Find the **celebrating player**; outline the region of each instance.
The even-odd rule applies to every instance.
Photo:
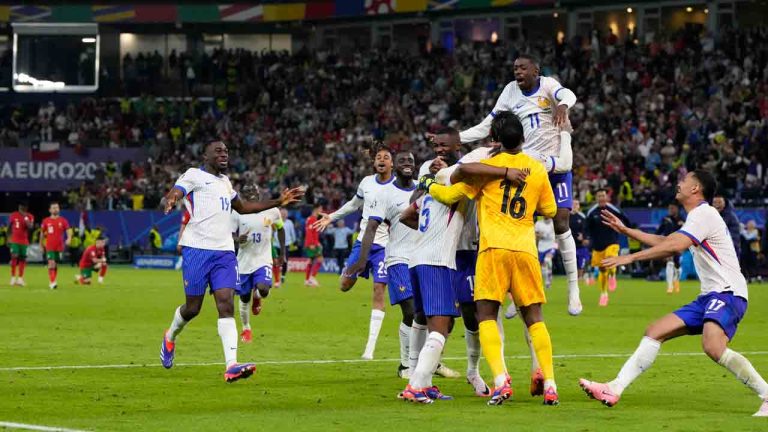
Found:
[[[319,283],[315,277],[318,273],[321,267],[323,260],[323,249],[319,235],[319,230],[315,227],[317,222],[320,218],[322,213],[322,204],[318,202],[313,206],[312,212],[305,222],[304,251],[305,256],[309,259],[305,273],[305,279],[304,286],[318,287]]]
[[[45,218],[41,224],[41,232],[40,243],[45,252],[47,260],[49,277],[49,289],[57,289],[57,265],[61,258],[65,245],[70,243],[70,236],[68,231],[69,223],[65,218],[60,216],[60,207],[58,202],[50,202],[49,209],[50,216]],[[66,234],[66,240],[63,239]]]
[[[579,294],[576,244],[569,228],[569,216],[572,205],[572,166],[571,135],[562,128],[570,129],[567,110],[576,103],[576,96],[572,91],[564,87],[554,78],[540,76],[538,61],[532,56],[523,54],[516,59],[513,65],[515,80],[506,86],[499,97],[493,110],[481,123],[461,133],[461,142],[465,143],[484,139],[489,135],[492,120],[501,110],[510,111],[517,115],[523,125],[525,134],[524,152],[539,160],[544,164],[557,200],[558,212],[554,219],[554,226],[558,245],[568,279],[569,302],[568,309],[570,314],[577,315],[581,313],[582,307]]]
[[[28,208],[26,203],[19,202],[18,207],[18,211],[13,213],[9,217],[8,222],[11,234],[9,244],[11,259],[10,263],[11,269],[11,276],[10,285],[26,286],[23,278],[26,265],[27,249],[29,245],[29,234],[34,224],[34,216],[27,212]],[[18,266],[18,277],[16,276]]]
[[[409,200],[416,187],[413,177],[415,163],[413,155],[409,152],[399,152],[395,157],[394,164],[396,179],[378,194],[374,207],[370,209],[367,225],[360,241],[359,257],[346,268],[349,274],[360,274],[369,263],[369,253],[381,225],[389,225],[389,235],[385,252],[385,259],[389,296],[391,305],[400,305],[402,318],[399,329],[400,353],[400,364],[398,368],[398,376],[410,379],[410,358],[418,359],[417,355],[409,356],[414,315],[413,291],[408,266],[413,246],[417,242],[418,232],[399,223],[401,214],[410,204]],[[417,325],[424,327],[423,338],[420,333],[414,336],[426,339],[426,322],[422,315]]]
[[[228,151],[224,142],[214,141],[206,145],[203,156],[203,164],[198,168],[189,168],[177,181],[173,188],[165,197],[165,213],[169,212],[180,198],[185,197],[191,217],[185,229],[181,241],[183,261],[182,271],[187,302],[176,309],[170,328],[165,332],[161,346],[161,362],[165,368],[171,368],[174,360],[176,339],[187,323],[199,314],[207,288],[212,291],[218,311],[218,332],[222,342],[226,364],[225,381],[230,382],[249,377],[255,370],[255,365],[251,363],[237,364],[238,331],[233,317],[234,309],[233,295],[238,275],[233,240],[231,234],[230,212],[234,210],[241,214],[255,213],[297,201],[304,193],[300,188],[284,190],[279,199],[256,202],[241,199],[233,189],[229,179],[224,173],[228,167]]]
[[[619,245],[617,233],[602,223],[601,216],[603,211],[611,212],[621,219],[625,224],[629,225],[629,221],[622,211],[610,203],[607,189],[601,188],[596,193],[597,204],[590,209],[586,215],[587,221],[586,227],[590,240],[592,254],[591,263],[592,267],[599,267],[598,279],[600,290],[599,306],[607,307],[609,299],[609,291],[615,291],[617,285],[615,268],[605,268],[599,265],[603,258],[619,256]]]
[[[252,342],[252,331],[250,325],[250,314],[258,315],[261,310],[261,299],[267,297],[273,282],[272,236],[273,230],[277,231],[280,244],[278,259],[285,258],[285,239],[282,220],[279,209],[271,208],[261,212],[242,215],[236,212],[232,212],[232,228],[239,244],[237,259],[239,275],[239,281],[236,291],[239,296],[239,309],[243,330],[240,335],[243,344]],[[247,201],[255,201],[259,199],[259,188],[254,184],[247,184],[241,190],[241,194]]]
[[[670,203],[668,206],[668,215],[664,217],[656,233],[657,235],[668,236],[677,231],[684,225],[685,221],[681,216],[679,211],[679,207],[677,203]],[[676,254],[666,259],[666,264],[665,273],[667,285],[667,293],[680,292],[680,255]]]
[[[349,271],[348,266],[358,261],[361,245],[361,240],[366,230],[371,210],[376,205],[376,201],[379,195],[394,179],[392,172],[392,154],[390,149],[385,147],[379,147],[376,151],[374,158],[375,175],[366,176],[360,183],[355,196],[335,212],[329,215],[324,215],[315,225],[321,232],[330,224],[338,220],[362,207],[362,216],[358,240],[354,243],[341,278],[341,290],[346,292],[354,286],[359,275],[366,278],[373,272],[373,299],[369,327],[369,335],[362,359],[373,359],[375,348],[385,314],[385,306],[384,297],[388,279],[385,266],[385,250],[388,240],[388,232],[385,225],[380,224],[373,241],[373,245],[363,268],[359,273]]]
[[[99,271],[98,283],[102,284],[107,270],[107,262],[105,250],[105,239],[100,237],[96,239],[95,244],[91,245],[85,249],[81,257],[79,264],[80,273],[76,277],[76,282],[82,285],[87,285],[91,284],[92,274],[94,270]]]
[[[559,403],[554,375],[551,340],[542,316],[542,305],[546,300],[542,285],[541,270],[537,260],[536,240],[532,213],[537,212],[545,217],[553,217],[557,210],[555,199],[544,169],[540,163],[521,151],[524,130],[518,117],[512,113],[503,111],[497,113],[492,122],[491,132],[492,140],[501,142],[503,151],[498,155],[482,163],[504,169],[500,179],[488,181],[487,176],[476,182],[460,183],[448,187],[433,183],[427,188],[436,200],[448,204],[457,202],[465,196],[477,200],[480,241],[474,298],[477,303],[477,308],[482,349],[494,375],[494,389],[489,405],[500,405],[513,394],[503,359],[502,340],[496,321],[500,306],[510,291],[528,329],[537,358],[541,365],[544,381],[544,403],[552,406]],[[509,168],[514,168],[526,174],[524,180],[513,182],[507,179]],[[461,165],[456,172],[460,177],[464,173],[468,165]]]
[[[539,262],[542,266],[545,287],[547,290],[551,288],[553,269],[553,259],[557,250],[557,245],[555,241],[555,235],[553,223],[551,219],[541,218],[535,222],[534,228],[537,241],[538,254]]]
[[[652,247],[630,255],[605,258],[600,265],[611,268],[636,262],[666,258],[689,249],[693,255],[695,268],[701,282],[701,293],[694,301],[652,323],[646,330],[645,335],[634,353],[627,361],[615,379],[605,384],[581,379],[580,385],[590,397],[597,399],[608,406],[616,405],[625,389],[643,372],[653,365],[662,343],[680,336],[702,334],[702,348],[710,358],[728,370],[757,394],[764,401],[755,416],[768,417],[768,385],[746,358],[728,347],[748,306],[748,289],[726,225],[716,209],[710,205],[717,185],[713,176],[703,169],[689,172],[678,184],[676,198],[688,213],[687,220],[681,229],[667,236],[654,235],[626,227],[620,218],[606,210],[602,210],[603,219],[607,226]]]

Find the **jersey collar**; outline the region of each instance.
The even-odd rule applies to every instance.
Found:
[[[531,96],[537,92],[539,90],[540,86],[540,78],[537,78],[537,81],[535,86],[528,92],[524,91],[521,89],[522,94],[527,97]]]

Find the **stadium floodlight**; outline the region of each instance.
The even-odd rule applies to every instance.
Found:
[[[96,38],[94,37],[85,37],[80,40],[84,43],[96,43]]]
[[[631,7],[627,7],[626,11],[628,11],[626,12],[630,14],[634,11],[633,10]]]

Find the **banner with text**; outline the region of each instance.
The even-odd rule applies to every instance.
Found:
[[[39,157],[40,149],[6,148],[0,148],[0,190],[12,192],[27,191],[55,191],[64,190],[78,186],[82,181],[95,181],[97,171],[110,161],[120,164],[125,161],[142,162],[146,157],[146,152],[142,149],[109,149],[105,148],[89,149],[82,154],[78,154],[72,149],[65,148],[58,150],[50,157]]]

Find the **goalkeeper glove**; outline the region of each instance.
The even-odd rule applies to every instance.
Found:
[[[426,174],[428,175],[425,175],[420,178],[418,188],[425,191],[429,192],[429,187],[436,182],[435,179],[435,175],[431,174]]]

